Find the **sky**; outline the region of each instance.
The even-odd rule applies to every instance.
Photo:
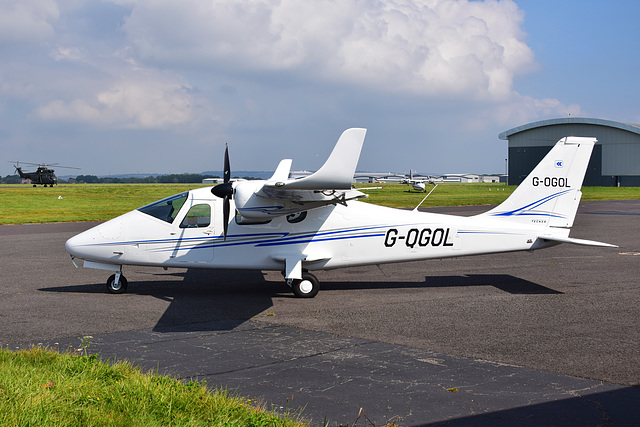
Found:
[[[507,143],[497,137],[500,132],[534,121],[563,117],[592,117],[640,124],[640,58],[638,54],[640,2],[633,0],[318,0],[311,2],[283,0],[0,0],[0,176],[15,173],[10,161],[59,164],[80,167],[80,171],[57,169],[57,174],[124,174],[195,173],[222,169],[224,146],[228,143],[232,170],[273,171],[281,158],[293,158],[293,170],[317,170],[326,159],[341,133],[352,126],[368,128],[357,171],[408,173],[410,168],[423,173],[504,173]]]

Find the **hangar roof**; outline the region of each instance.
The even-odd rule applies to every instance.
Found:
[[[503,140],[508,140],[510,136],[531,129],[554,125],[565,124],[588,124],[612,127],[617,128],[638,134],[640,135],[640,124],[631,124],[602,119],[592,118],[579,118],[569,117],[567,118],[562,118],[545,120],[531,123],[516,127],[499,134],[499,138]]]

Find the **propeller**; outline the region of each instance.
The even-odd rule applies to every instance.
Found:
[[[228,151],[228,145],[225,145],[223,183],[215,186],[211,189],[212,194],[223,199],[223,236],[225,241],[226,241],[229,220],[230,203],[229,201],[232,197],[233,191],[233,186],[229,179],[231,174]]]

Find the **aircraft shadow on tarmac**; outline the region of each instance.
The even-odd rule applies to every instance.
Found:
[[[419,424],[414,424],[421,427],[452,426],[512,426],[516,425],[529,426],[555,426],[578,425],[586,426],[597,425],[622,425],[626,426],[637,425],[640,418],[640,408],[637,404],[640,393],[640,389],[636,386],[603,392],[590,394],[586,393],[570,398],[500,410],[487,412],[475,415],[453,418],[438,422]]]
[[[321,292],[327,290],[352,289],[383,289],[434,288],[463,287],[472,286],[492,286],[502,291],[512,294],[561,294],[563,293],[533,282],[510,275],[500,274],[482,274],[466,275],[465,274],[452,276],[426,276],[424,282],[331,282],[321,281]]]
[[[233,270],[201,270],[191,269],[183,272],[162,273],[152,274],[151,280],[136,280],[129,283],[128,294],[145,295],[171,302],[153,329],[158,332],[213,331],[223,331],[235,328],[268,309],[273,305],[272,298],[295,298],[283,280],[267,280],[261,271]],[[378,281],[325,280],[321,279],[321,293],[342,290],[403,289],[481,286],[491,286],[512,294],[562,294],[557,291],[532,282],[509,275],[497,274],[476,274],[474,275],[427,276],[423,282]],[[47,292],[66,292],[100,294],[107,292],[104,284],[79,285],[45,288],[39,290]],[[153,276],[163,276],[158,280],[153,280]],[[354,278],[360,276],[354,273]]]
[[[131,280],[126,294],[147,295],[170,303],[153,329],[159,332],[171,332],[231,330],[272,306],[272,298],[278,296],[294,298],[287,285],[282,281],[268,281],[260,271],[233,270],[204,270],[191,269],[181,272],[159,272],[155,274],[144,273],[147,277],[152,276],[147,280]],[[40,291],[97,294],[107,294],[107,289],[103,283],[41,288]],[[117,299],[119,295],[108,295]],[[157,280],[153,280],[157,276],[162,276]]]

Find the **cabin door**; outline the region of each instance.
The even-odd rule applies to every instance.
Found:
[[[173,233],[176,238],[176,245],[172,257],[177,261],[188,263],[206,263],[212,261],[214,253],[213,241],[217,238],[214,227],[213,214],[213,206],[211,202],[200,200],[193,200],[191,205],[182,219],[177,223]]]

